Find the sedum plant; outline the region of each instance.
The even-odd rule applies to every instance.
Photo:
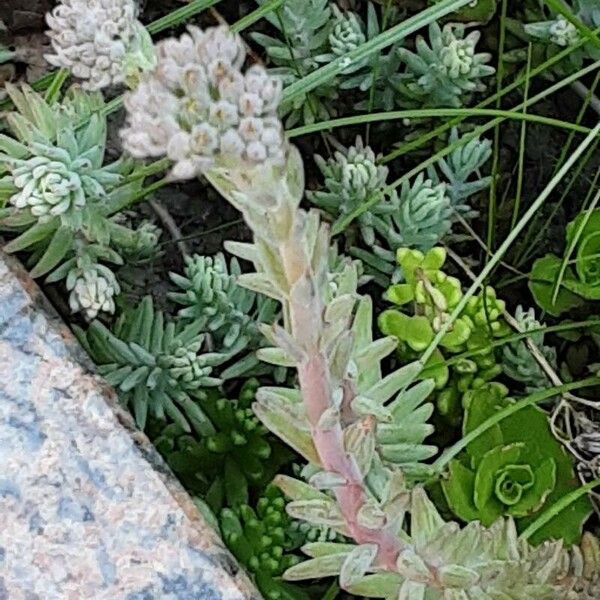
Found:
[[[262,350],[262,356],[278,364],[293,365],[298,373],[299,390],[258,390],[255,411],[262,422],[307,459],[314,471],[307,482],[282,475],[275,482],[291,500],[287,508],[289,516],[329,527],[350,539],[347,543],[311,543],[302,548],[310,559],[286,570],[284,578],[294,580],[339,575],[341,587],[349,592],[369,597],[422,599],[545,598],[552,600],[575,598],[584,585],[594,592],[588,577],[598,563],[595,541],[569,555],[559,542],[547,542],[535,548],[517,537],[514,521],[502,518],[488,529],[475,522],[463,528],[443,520],[421,486],[413,486],[403,472],[418,473],[420,461],[426,459],[419,449],[429,430],[421,426],[423,396],[427,396],[433,384],[429,381],[411,385],[423,368],[419,362],[409,364],[383,378],[378,363],[393,350],[397,342],[390,337],[373,341],[369,299],[357,298],[355,270],[350,264],[336,279],[333,294],[329,257],[331,236],[316,212],[299,209],[304,191],[303,164],[297,151],[282,140],[283,164],[275,162],[256,166],[249,161],[227,162],[226,157],[216,156],[201,169],[210,182],[242,213],[253,234],[253,243],[230,242],[226,247],[236,255],[251,262],[255,271],[240,275],[238,283],[281,302],[283,323],[262,327],[273,347]],[[380,438],[380,425],[390,424],[389,437]],[[479,318],[481,308],[477,302],[470,318]],[[393,453],[384,453],[389,444],[396,445]],[[419,418],[413,431],[415,411]]]
[[[549,382],[547,376],[531,353],[524,340],[508,343],[502,348],[502,365],[504,373],[513,380],[522,383],[526,392],[531,393],[547,388]],[[530,308],[526,311],[519,305],[516,310],[515,318],[523,332],[527,332],[536,330],[544,326],[536,319],[534,309]],[[556,367],[556,349],[544,344],[544,332],[534,332],[529,337],[541,352],[551,366]]]
[[[291,459],[291,453],[269,434],[268,430],[257,420],[251,409],[259,383],[256,379],[245,381],[236,399],[227,399],[215,390],[210,390],[198,400],[199,407],[207,417],[209,426],[205,427],[202,434],[186,431],[180,424],[172,423],[165,427],[163,422],[152,423],[151,433],[154,443],[176,475],[193,494],[203,497],[212,511],[218,513],[223,507],[238,508],[249,503],[251,495],[263,489],[272,479],[280,467]]]
[[[529,406],[498,423],[467,446],[465,453],[460,458],[450,462],[448,477],[441,482],[447,502],[456,516],[465,521],[478,521],[489,527],[501,514],[514,517],[518,531],[524,530],[544,508],[550,506],[578,487],[571,459],[551,432],[546,414],[534,406]],[[529,539],[536,545],[544,540],[561,539],[568,544],[578,543],[581,537],[583,524],[591,513],[591,504],[587,497],[582,497],[548,522]],[[512,402],[506,397],[507,389],[498,384],[488,384],[464,395],[465,413],[462,435],[467,435],[491,416]]]
[[[482,293],[469,299],[467,305],[443,337],[427,365],[427,375],[434,379],[436,391],[435,398],[438,415],[446,425],[459,425],[462,418],[462,396],[468,389],[477,389],[500,374],[502,370],[490,345],[492,339],[504,337],[510,331],[502,316],[504,301],[497,299],[492,288],[487,288]],[[398,342],[398,356],[402,361],[418,358],[429,346],[463,296],[461,281],[456,278],[449,276],[442,270],[447,255],[443,248],[434,248],[425,253],[401,247],[396,254],[404,281],[389,287],[384,297],[397,306],[381,313],[378,319],[379,327],[384,334],[395,336]],[[450,367],[445,364],[446,358],[467,351],[476,351],[470,358],[462,358]]]
[[[476,46],[481,36],[480,31],[473,31],[467,35],[463,24],[447,24],[442,28],[435,22],[429,26],[429,43],[421,36],[417,36],[415,53],[403,47],[399,51],[400,56],[406,67],[406,71],[395,83],[405,105],[420,107],[462,107],[473,93],[485,91],[486,87],[482,80],[494,74],[495,69],[487,64],[491,59],[491,53],[476,53]]]
[[[354,145],[327,160],[317,155],[315,160],[325,180],[322,190],[308,192],[307,197],[314,204],[339,220],[358,213],[357,221],[361,245],[352,249],[353,254],[362,260],[379,284],[388,285],[390,275],[395,282],[400,274],[394,271],[395,253],[398,248],[405,247],[427,251],[438,243],[450,230],[458,215],[468,219],[478,214],[465,201],[490,185],[490,177],[482,177],[480,171],[491,155],[491,141],[475,138],[459,146],[427,171],[427,179],[423,172],[413,182],[405,181],[398,192],[387,188],[388,169],[380,164],[372,149],[365,146],[359,136]],[[458,132],[455,128],[448,139],[450,144],[461,142]],[[362,206],[367,202],[374,202],[365,212]]]
[[[551,19],[524,24],[525,32],[532,38],[548,45],[565,48],[573,45],[581,39],[581,35],[577,27],[562,15],[558,14]],[[600,9],[596,0],[573,0],[570,4],[569,10],[576,19],[592,30],[594,30],[600,26]],[[569,59],[574,66],[580,69],[584,58],[589,57],[597,61],[600,56],[600,49],[590,41],[573,53]]]
[[[246,504],[236,509],[225,508],[220,514],[219,523],[222,536],[228,548],[240,562],[252,575],[263,596],[268,600],[309,600],[310,596],[296,587],[282,581],[280,577],[288,568],[300,562],[301,558],[292,552],[297,548],[297,540],[289,534],[291,520],[286,511],[286,501],[280,490],[275,485],[268,485],[257,501],[255,509]]]
[[[339,85],[342,90],[357,90],[370,96],[361,100],[356,104],[355,108],[361,110],[379,109],[392,110],[396,102],[397,91],[394,85],[401,62],[398,52],[399,44],[393,44],[386,54],[378,53],[359,61],[344,71]],[[381,34],[381,28],[375,7],[372,3],[367,3],[367,21],[366,25],[357,13],[350,11],[342,12],[334,6],[334,19],[333,30],[329,37],[331,52],[317,58],[321,62],[327,62],[350,51]],[[384,22],[397,20],[398,15],[394,8],[388,6],[384,11]]]
[[[146,29],[137,19],[139,10],[136,0],[63,0],[46,16],[50,29],[47,34],[51,41],[54,53],[46,56],[49,63],[55,66],[69,70],[72,75],[82,80],[82,87],[89,90],[99,90],[108,86],[122,83],[128,79],[134,80],[140,71],[152,68],[154,64],[153,48],[151,39]]]
[[[82,310],[87,318],[95,318],[99,311],[114,312],[113,298],[120,290],[112,271],[100,261],[121,265],[122,259],[116,250],[134,245],[140,233],[115,222],[111,217],[121,206],[125,198],[135,193],[141,185],[142,178],[133,176],[130,184],[126,179],[133,174],[131,165],[123,160],[104,166],[107,130],[106,119],[100,112],[104,105],[100,95],[71,88],[60,102],[50,103],[27,86],[19,89],[7,83],[6,88],[17,109],[6,117],[12,137],[4,134],[0,136],[0,161],[5,172],[0,179],[0,203],[8,205],[0,211],[0,229],[18,235],[4,247],[7,252],[26,251],[30,253],[31,275],[37,277],[49,274],[48,281],[55,282],[65,279],[70,293],[69,303],[73,311]]]
[[[348,43],[357,43],[344,34],[348,28],[338,24],[337,35],[333,33],[335,22],[329,0],[306,0],[302,2],[286,0],[279,10],[267,14],[265,18],[279,33],[280,39],[258,32],[251,34],[253,40],[262,46],[274,67],[271,72],[282,80],[286,86],[303,77],[318,68],[321,57],[331,51],[330,39],[333,39],[333,46],[339,50]],[[286,127],[292,127],[301,122],[308,123],[325,120],[336,113],[334,101],[338,98],[336,81],[330,81],[320,85],[306,95],[298,98],[290,106],[286,121]],[[256,0],[260,6],[266,4],[267,0]]]
[[[207,388],[218,386],[222,381],[212,375],[213,368],[227,359],[223,354],[205,351],[205,337],[201,332],[201,323],[166,322],[162,312],[155,311],[151,296],[146,296],[135,309],[123,313],[117,321],[112,331],[98,320],[93,321],[87,331],[75,326],[77,337],[97,365],[101,375],[117,389],[121,402],[131,407],[138,428],[144,429],[149,415],[160,420],[171,420],[188,433],[193,429],[202,435],[214,432],[214,428],[199,404],[199,400],[205,397]]]
[[[235,258],[231,260],[229,266],[223,254],[218,254],[214,257],[199,256],[185,257],[184,275],[171,273],[171,278],[180,291],[169,293],[169,297],[182,307],[178,313],[179,318],[187,322],[200,322],[213,347],[219,348],[221,352],[229,355],[236,362],[221,372],[220,377],[225,380],[237,377],[261,374],[269,371],[268,366],[260,362],[255,353],[264,342],[263,336],[259,329],[260,323],[272,323],[278,316],[278,305],[274,300],[263,297],[237,285],[236,279],[241,273],[239,263]],[[279,368],[275,374],[278,380],[285,376],[285,369]]]

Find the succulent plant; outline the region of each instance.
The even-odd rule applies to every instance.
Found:
[[[153,46],[148,32],[138,20],[138,6],[134,0],[62,0],[47,16],[47,22],[50,28],[47,34],[51,41],[55,53],[46,56],[49,63],[55,66],[68,69],[75,77],[83,80],[82,87],[89,90],[98,90],[111,85],[123,83],[128,77],[135,77],[138,71],[151,69],[154,64]]]
[[[335,153],[334,157],[327,160],[318,155],[314,158],[325,179],[324,189],[307,192],[307,197],[312,203],[333,216],[338,221],[356,213],[362,243],[351,249],[352,254],[363,261],[369,275],[374,276],[376,282],[384,286],[398,279],[399,273],[394,267],[396,250],[401,247],[414,248],[425,251],[433,247],[449,232],[458,214],[467,219],[478,214],[465,201],[488,186],[491,178],[481,176],[480,170],[491,156],[491,142],[477,138],[461,144],[427,171],[427,175],[420,173],[413,182],[404,181],[399,193],[395,190],[388,191],[387,181],[388,169],[379,163],[372,149],[364,145],[361,138],[357,137],[355,145]],[[450,145],[462,141],[455,128],[449,138]],[[369,201],[369,208],[365,211],[362,206]]]
[[[229,162],[243,161],[253,165],[269,162],[281,162],[285,151],[281,124],[276,114],[281,94],[281,81],[257,65],[252,66],[243,75],[241,69],[245,59],[245,51],[241,38],[223,26],[204,30],[191,26],[178,40],[168,39],[157,44],[157,66],[151,73],[143,77],[135,90],[127,93],[124,101],[127,112],[127,122],[121,133],[125,149],[138,158],[161,156],[165,155],[175,163],[171,174],[178,179],[190,179],[218,163],[224,166]]]
[[[139,429],[145,429],[148,415],[160,420],[170,419],[187,432],[193,430],[205,435],[214,432],[214,428],[206,415],[200,407],[199,400],[206,396],[207,389],[220,385],[221,380],[212,376],[212,369],[227,359],[224,355],[212,352],[201,352],[205,343],[205,337],[201,332],[201,323],[166,322],[163,313],[155,311],[151,296],[146,296],[135,309],[124,312],[117,321],[112,332],[98,320],[93,321],[86,331],[75,327],[77,336],[96,364],[101,375],[117,389],[122,403],[130,406]]]
[[[234,555],[251,573],[262,595],[268,600],[308,600],[310,596],[288,583],[281,581],[280,576],[285,570],[300,562],[301,558],[292,552],[296,547],[295,540],[287,534],[291,520],[285,511],[286,501],[277,487],[269,484],[259,498],[255,508],[244,504],[236,509],[225,508],[221,513],[219,520],[222,537],[228,548]]]
[[[107,133],[106,119],[101,113],[103,102],[100,95],[71,88],[59,102],[50,103],[26,85],[21,90],[7,83],[6,88],[17,109],[5,117],[13,137],[0,135],[0,160],[5,171],[0,180],[0,204],[8,204],[0,210],[0,228],[16,236],[4,247],[7,252],[26,251],[30,253],[31,275],[37,277],[49,274],[48,280],[56,282],[67,277],[72,309],[84,309],[91,316],[95,316],[98,306],[110,312],[114,310],[113,296],[118,292],[119,286],[107,267],[100,264],[100,260],[121,264],[123,260],[111,246],[121,248],[133,245],[140,233],[116,222],[112,216],[122,205],[123,199],[134,195],[143,184],[143,177],[132,177],[133,182],[127,182],[127,176],[133,174],[132,165],[121,160],[103,167]]]
[[[258,380],[250,379],[243,386],[237,399],[231,400],[223,397],[216,391],[211,391],[198,401],[198,406],[207,417],[209,425],[199,437],[184,430],[180,424],[175,423],[165,426],[159,423],[153,425],[151,435],[155,444],[175,473],[190,492],[205,499],[210,508],[217,514],[223,507],[237,508],[250,502],[250,490],[259,491],[267,485],[280,467],[292,458],[291,453],[269,434],[265,427],[258,422],[251,409],[258,386]]]
[[[281,40],[259,32],[251,34],[252,39],[262,46],[274,67],[270,72],[281,78],[286,86],[312,72],[319,66],[318,57],[330,51],[329,39],[334,23],[330,3],[326,0],[307,0],[300,2],[287,0],[279,10],[267,14],[265,18],[272,26],[280,32]],[[327,119],[336,113],[334,101],[337,97],[337,86],[335,81],[331,81],[317,87],[306,95],[297,98],[289,108],[286,123],[287,129],[300,122],[308,123]],[[257,0],[257,4],[264,5],[267,0]]]
[[[272,323],[277,319],[279,311],[277,303],[271,299],[265,298],[237,285],[236,280],[242,272],[238,262],[234,257],[230,262],[229,267],[222,253],[213,257],[199,256],[186,257],[184,275],[171,273],[171,278],[180,291],[169,294],[170,298],[183,307],[178,312],[179,317],[186,321],[196,321],[202,323],[202,331],[210,337],[212,345],[237,361],[219,374],[223,379],[260,374],[273,371],[256,357],[255,352],[264,342],[263,334],[259,330],[260,323]],[[285,374],[285,370],[278,369],[276,375],[279,381]]]
[[[356,109],[364,111],[375,109],[392,110],[398,101],[398,94],[395,84],[399,76],[398,72],[401,65],[401,60],[398,52],[400,47],[398,44],[392,44],[385,54],[383,52],[374,54],[356,63],[346,70],[340,82],[340,89],[358,90],[363,93],[363,97],[354,105]],[[348,36],[352,35],[349,30],[353,31],[353,39],[359,39],[359,29],[362,33],[363,42],[373,39],[382,32],[382,28],[397,21],[400,15],[398,10],[388,4],[384,10],[385,17],[380,25],[375,6],[371,3],[367,4],[367,21],[365,25],[359,15],[349,11],[338,16],[339,27],[348,32]]]
[[[120,292],[120,287],[112,270],[106,266],[98,263],[85,261],[86,256],[77,260],[77,265],[69,270],[66,279],[66,289],[70,291],[69,306],[73,312],[83,311],[87,319],[91,320],[96,318],[101,311],[111,314],[115,312],[115,304],[114,299]]]
[[[477,389],[500,374],[502,369],[490,344],[491,339],[507,336],[510,330],[503,318],[504,302],[498,299],[493,289],[488,287],[483,292],[471,298],[448,332],[443,336],[438,347],[428,362],[424,375],[434,379],[436,391],[435,396],[437,415],[447,425],[458,426],[462,419],[462,396],[468,389]],[[446,252],[441,248],[434,248],[425,253],[403,248],[398,250],[397,259],[405,282],[389,286],[385,297],[399,308],[385,310],[378,318],[379,327],[384,334],[395,336],[398,341],[398,355],[403,360],[412,360],[419,357],[425,351],[463,297],[462,286],[460,281],[441,270],[445,262]],[[445,357],[467,351],[474,351],[473,357],[461,359],[450,367],[445,365]]]
[[[428,168],[429,177],[436,183],[443,182],[447,184],[447,194],[451,203],[452,210],[465,218],[471,218],[479,214],[472,207],[465,202],[469,198],[490,186],[491,176],[481,176],[481,169],[488,161],[492,155],[492,145],[490,140],[482,139],[476,137],[464,143],[457,129],[453,128],[448,139],[448,145],[454,144],[460,141],[460,145],[446,156],[441,158],[436,164]]]
[[[524,384],[525,393],[533,393],[549,387],[549,379],[527,346],[524,339],[504,345],[502,351],[502,365],[504,373],[513,380]],[[541,328],[542,324],[536,320],[534,308],[530,308],[526,312],[521,306],[517,306],[515,318],[524,332],[532,331]],[[530,338],[552,367],[556,367],[557,360],[555,348],[544,345],[544,332],[531,333]]]
[[[500,518],[487,530],[475,521],[461,528],[454,522],[445,522],[422,488],[417,488],[411,493],[400,490],[396,497],[402,522],[406,516],[410,516],[410,532],[405,532],[394,569],[382,569],[375,563],[377,547],[372,544],[318,543],[306,544],[302,549],[310,558],[288,570],[283,576],[291,582],[339,574],[342,587],[350,593],[371,598],[394,598],[444,600],[459,598],[466,600],[479,600],[490,598],[512,598],[522,600],[592,600],[600,589],[598,570],[600,563],[600,542],[589,533],[584,536],[580,547],[575,547],[567,553],[560,542],[547,542],[535,548],[519,538],[513,520]],[[282,478],[277,483],[296,502],[315,502],[317,497],[306,488],[295,485],[293,481]]]
[[[374,216],[381,211],[387,212],[389,208],[384,201],[383,188],[385,187],[388,171],[386,167],[377,165],[377,157],[369,146],[365,146],[360,136],[356,138],[355,145],[348,148],[344,151],[337,151],[333,157],[327,160],[318,155],[314,156],[316,163],[325,179],[324,189],[307,193],[307,198],[315,205],[337,218],[351,214],[374,195],[380,196],[381,200],[369,211],[362,213],[357,219],[363,239],[368,246],[375,242],[375,232],[373,226]]]
[[[499,422],[467,446],[465,455],[449,464],[449,476],[441,484],[452,512],[463,521],[478,521],[487,528],[500,516],[507,515],[515,519],[517,530],[522,531],[535,519],[535,515],[577,488],[572,461],[552,434],[546,414],[534,406],[529,406]],[[591,513],[591,503],[586,497],[582,497],[552,519],[530,539],[535,544],[546,540],[561,539],[567,544],[579,543],[583,524]],[[497,384],[489,384],[464,395],[465,413],[463,425],[463,436],[468,434],[511,402],[504,397],[508,390]]]
[[[447,107],[462,107],[473,93],[483,91],[487,88],[481,79],[494,75],[495,69],[487,64],[491,59],[490,53],[476,53],[476,46],[481,36],[480,31],[474,31],[465,36],[465,26],[461,24],[447,24],[442,28],[435,22],[429,26],[429,43],[421,36],[417,36],[415,53],[405,48],[398,49],[401,58],[408,70],[395,83],[404,103],[411,106]]]

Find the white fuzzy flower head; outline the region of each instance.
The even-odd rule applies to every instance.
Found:
[[[232,33],[225,27],[216,27],[203,31],[195,27],[188,27],[188,33],[177,39],[169,39],[157,44],[158,63],[154,71],[143,79],[137,89],[126,94],[127,124],[121,133],[125,149],[138,158],[153,157],[165,155],[174,162],[172,177],[176,179],[189,179],[218,165],[255,165],[267,162],[282,164],[285,158],[285,143],[282,126],[277,116],[277,110],[281,95],[281,81],[269,75],[261,66],[252,66],[242,74],[245,51],[240,37]]]
[[[561,15],[549,27],[550,40],[554,43],[560,46],[565,47],[575,44],[579,38],[579,34],[576,27],[572,23],[568,21]]]
[[[13,183],[19,191],[10,198],[10,203],[21,209],[30,208],[32,215],[38,218],[41,223],[55,216],[59,216],[71,211],[80,210],[85,204],[85,195],[81,179],[78,173],[69,169],[65,163],[42,156],[37,156],[25,161],[13,171]]]
[[[86,317],[91,320],[97,317],[100,312],[113,313],[115,309],[114,296],[120,293],[120,287],[113,272],[106,266],[99,264],[93,264],[84,268],[78,267],[71,270],[66,278],[66,287],[70,291],[69,302],[70,307],[73,312],[83,312]]]
[[[47,22],[50,28],[48,32],[55,54],[45,56],[52,65],[68,69],[74,76],[83,80],[82,88],[92,90],[98,90],[110,85],[122,83],[126,78],[137,70],[152,68],[154,62],[148,33],[137,19],[138,9],[134,0],[64,0],[47,15]]]

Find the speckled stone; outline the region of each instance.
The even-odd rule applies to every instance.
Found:
[[[16,261],[0,253],[0,600],[85,600],[89,599],[126,600],[247,600],[260,598],[166,467],[145,436],[136,431],[128,414],[119,408],[113,391],[91,372],[91,367],[78,344]]]

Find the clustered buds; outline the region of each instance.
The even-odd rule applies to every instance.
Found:
[[[70,291],[69,306],[73,312],[83,312],[88,319],[95,319],[100,312],[114,313],[115,308],[114,297],[120,293],[120,287],[114,274],[109,268],[101,264],[95,263],[84,267],[80,265],[70,271],[66,280],[66,287]]]
[[[285,149],[282,125],[276,114],[281,95],[281,82],[267,73],[264,68],[254,65],[242,74],[245,52],[241,38],[224,27],[209,28],[205,31],[190,26],[188,32],[177,39],[168,39],[156,45],[158,65],[151,75],[143,79],[136,90],[126,95],[127,125],[121,132],[125,148],[134,156],[139,158],[165,155],[175,162],[172,175],[176,179],[189,179],[218,165],[244,163],[254,165],[266,162],[282,163],[284,159]]]
[[[49,34],[55,54],[45,56],[50,64],[63,68],[69,69],[74,76],[84,80],[83,87],[90,90],[98,90],[110,85],[122,83],[134,68],[148,68],[152,65],[151,44],[148,33],[137,19],[138,9],[134,0],[63,0],[47,17],[47,22],[50,28]]]

